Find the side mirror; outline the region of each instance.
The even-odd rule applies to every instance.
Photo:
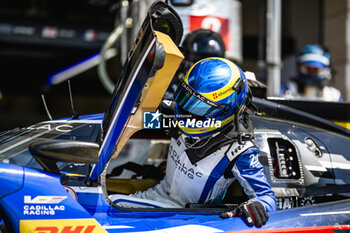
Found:
[[[36,142],[30,145],[29,149],[34,158],[35,158],[44,169],[46,171],[54,173],[59,173],[59,170],[56,164],[58,162],[85,163],[98,163],[98,155],[99,145],[95,143],[79,141],[57,140],[53,141],[44,141]]]

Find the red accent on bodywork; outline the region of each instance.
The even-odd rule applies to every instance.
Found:
[[[90,226],[87,226],[87,227],[84,232],[85,233],[92,233],[94,229],[96,226],[92,226],[94,225]]]
[[[38,233],[56,233],[58,232],[58,228],[56,227],[39,227],[35,228],[35,231]]]
[[[84,227],[85,226],[76,226],[74,230],[72,230],[72,226],[65,226],[62,231],[61,233],[80,233]]]
[[[340,225],[338,226],[318,226],[310,227],[290,228],[270,229],[256,229],[252,230],[234,231],[227,231],[227,233],[247,232],[252,233],[256,232],[263,233],[301,233],[305,232],[314,233],[333,233],[337,231],[338,230],[348,230],[350,229],[350,225]]]

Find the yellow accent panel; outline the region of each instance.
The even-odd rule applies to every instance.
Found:
[[[158,44],[160,43],[162,45],[165,52],[165,58],[164,63],[162,68],[157,71],[153,78],[149,78],[142,90],[140,101],[141,103],[134,115],[132,115],[126,127],[124,133],[120,137],[118,144],[117,149],[112,158],[116,158],[130,137],[135,133],[143,128],[143,111],[155,111],[158,107],[164,95],[164,94],[172,80],[180,64],[184,57],[181,52],[169,36],[161,32],[155,31],[156,36]]]
[[[158,107],[162,99],[164,94],[172,80],[180,64],[183,59],[183,55],[168,35],[157,31],[155,31],[156,36],[158,41],[163,45],[166,54],[164,64],[162,68],[158,70],[151,83],[152,87],[147,93],[142,101],[142,108],[148,111],[155,111]],[[142,95],[144,94],[142,91]]]
[[[143,191],[151,187],[154,187],[159,181],[152,179],[107,179],[106,182],[108,191],[117,193],[126,194],[132,194],[136,192],[137,191]]]
[[[92,219],[66,219],[44,220],[20,220],[20,233],[73,233],[71,232],[78,233],[108,233],[95,219],[91,218]]]
[[[218,91],[211,92],[207,93],[201,93],[203,96],[212,101],[219,101],[227,97],[233,93],[234,91],[232,88],[233,86],[240,77],[240,72],[238,68],[230,61],[226,59],[218,57],[214,57],[212,58],[218,59],[224,61],[230,66],[232,73],[232,77],[230,81],[222,88]],[[188,77],[193,67],[198,63],[203,60],[208,59],[206,58],[195,63],[187,73],[184,79],[184,80],[188,85]]]
[[[334,121],[332,122],[340,126],[350,130],[350,122],[344,122],[338,121]]]

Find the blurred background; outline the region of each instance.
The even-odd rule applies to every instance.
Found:
[[[101,82],[96,64],[98,54],[111,32],[119,25],[123,25],[123,32],[119,40],[112,45],[118,53],[106,61],[105,68],[112,82],[116,81],[134,36],[146,14],[147,8],[153,1],[149,0],[59,0],[13,0],[0,2],[0,65],[1,69],[0,90],[0,131],[28,125],[48,119],[41,97],[44,94],[48,108],[53,118],[68,116],[72,113],[67,82],[52,84],[52,79],[63,70],[70,71],[72,93],[75,111],[84,114],[103,112],[107,106],[110,94]],[[255,72],[257,79],[268,85],[268,96],[276,96],[282,83],[296,75],[296,55],[305,44],[312,43],[324,45],[330,52],[334,72],[333,85],[342,92],[344,100],[350,101],[350,27],[349,0],[217,0],[169,0],[168,3],[173,6],[183,20],[185,34],[199,28],[206,28],[215,31],[221,35],[226,46],[226,57],[236,62],[246,71]],[[83,65],[73,72],[74,64]]]

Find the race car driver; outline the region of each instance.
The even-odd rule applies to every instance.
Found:
[[[249,100],[247,80],[241,69],[229,60],[221,58],[207,58],[196,63],[188,72],[175,93],[175,107],[174,114],[181,133],[177,134],[178,130],[170,131],[171,141],[168,153],[165,178],[154,187],[150,188],[143,192],[138,192],[129,196],[121,195],[111,195],[110,200],[119,207],[129,207],[182,208],[191,203],[208,203],[217,202],[223,195],[234,180],[238,180],[249,200],[242,203],[232,212],[224,213],[221,217],[243,216],[249,226],[261,226],[266,223],[268,216],[267,212],[276,210],[276,204],[274,194],[263,172],[263,168],[258,159],[258,149],[252,141],[251,124],[246,113]]]

